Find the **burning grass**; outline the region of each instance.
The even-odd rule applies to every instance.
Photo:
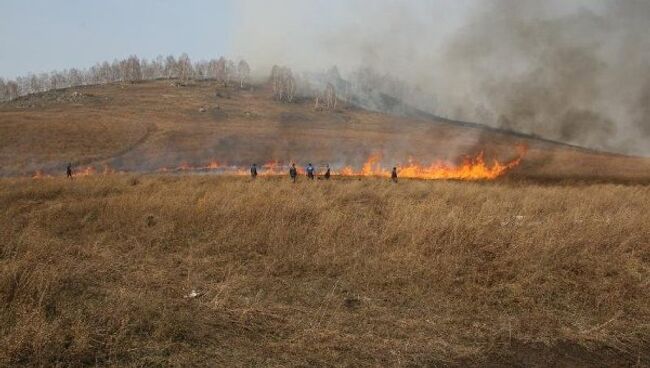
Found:
[[[0,182],[0,366],[413,366],[644,366],[650,363],[650,296],[649,186],[584,185],[579,187],[530,185],[523,183],[479,183],[371,180],[345,180],[290,183],[288,179],[261,178],[254,182],[242,178],[207,176],[130,176],[110,175],[67,180],[60,178],[40,181],[11,179]]]
[[[520,165],[528,149],[523,145],[517,147],[518,157],[508,162],[500,162],[494,158],[491,163],[487,163],[482,152],[473,157],[468,156],[463,158],[461,164],[456,164],[440,161],[426,165],[421,164],[410,158],[407,163],[397,166],[398,175],[403,178],[429,180],[449,180],[447,179],[474,181],[483,180],[493,180],[505,175],[511,170]],[[175,168],[162,168],[155,171],[160,173],[197,172],[205,172],[233,176],[250,176],[250,169],[235,165],[229,165],[223,161],[213,160],[203,165],[198,165],[185,162]],[[348,177],[391,177],[391,168],[382,164],[382,154],[373,154],[365,161],[360,169],[356,169],[351,166],[345,166],[338,168],[333,168],[331,174],[335,176]],[[291,166],[290,164],[275,160],[262,165],[258,168],[260,176],[286,176]],[[73,176],[78,177],[124,173],[105,165],[101,172],[91,165],[74,170]],[[57,174],[48,174],[41,170],[37,170],[31,177],[35,179],[52,178]],[[324,165],[316,172],[317,176],[323,176],[326,169]],[[305,175],[305,169],[297,166],[297,170],[300,175]]]

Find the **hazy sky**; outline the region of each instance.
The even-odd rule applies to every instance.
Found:
[[[193,59],[206,59],[229,53],[229,42],[236,2],[227,0],[62,0],[0,0],[0,76],[11,78],[31,72],[35,73],[74,67],[86,68],[98,62],[120,58],[135,54],[141,57],[151,58],[160,55],[188,53]]]
[[[645,35],[650,27],[650,0],[249,0],[0,0],[0,76],[7,78],[74,67],[87,68],[99,62],[136,55],[143,58],[187,53],[195,61],[225,56],[235,60],[246,58],[255,74],[267,76],[273,64],[290,66],[295,72],[324,70],[336,64],[346,77],[361,66],[398,76],[416,91],[407,102],[448,117],[510,128],[592,147],[613,147],[620,151],[649,152],[650,40]]]
[[[308,57],[319,59],[323,56],[311,49],[298,53],[291,46],[299,44],[303,48],[317,35],[340,29],[345,32],[356,26],[364,27],[370,17],[386,15],[375,13],[399,9],[400,1],[394,1],[395,7],[386,8],[386,1],[380,6],[368,6],[369,2],[357,0],[193,0],[0,0],[0,76],[7,78],[74,67],[87,68],[98,62],[107,61],[135,54],[140,57],[151,58],[162,55],[187,53],[193,60],[206,59],[223,55],[235,58],[244,57],[252,60],[278,58],[273,62],[286,63],[299,62],[308,64]],[[443,26],[454,21],[473,0],[420,0],[409,2],[428,12],[422,16],[432,16]],[[282,28],[275,27],[276,22],[282,22]]]
[[[295,68],[315,69],[329,67],[335,64],[343,68],[378,62],[380,58],[391,64],[394,58],[413,58],[403,49],[408,47],[414,52],[435,52],[441,40],[460,25],[471,9],[479,0],[412,0],[408,1],[386,0],[274,0],[239,0],[236,7],[241,17],[233,32],[233,51],[246,56],[257,66],[267,69],[274,63],[287,64]],[[398,44],[400,48],[393,54],[391,48]],[[384,49],[381,55],[374,53],[378,49]]]

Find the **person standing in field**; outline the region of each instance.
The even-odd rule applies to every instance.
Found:
[[[251,167],[250,171],[252,179],[256,179],[257,175],[258,175],[257,168],[256,164],[254,163]]]
[[[66,170],[66,174],[67,178],[68,178],[72,179],[73,175],[72,164],[70,163],[68,163]]]
[[[309,163],[306,169],[307,177],[312,180],[314,179],[314,176],[315,170],[312,164],[310,163]]]
[[[326,171],[324,175],[324,178],[327,180],[329,180],[331,176],[331,174],[329,164],[327,164],[326,167]]]
[[[391,174],[391,180],[395,183],[399,182],[398,181],[397,167],[393,167]]]
[[[295,163],[292,163],[292,165],[289,171],[290,176],[294,184],[296,182],[297,174],[297,170],[295,166]]]

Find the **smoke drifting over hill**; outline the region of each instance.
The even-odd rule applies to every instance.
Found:
[[[406,82],[409,88],[397,96],[418,107],[450,118],[473,121],[591,147],[629,153],[650,154],[650,39],[646,36],[650,25],[650,2],[639,0],[613,1],[558,1],[508,0],[443,2],[433,1],[403,4],[391,1],[374,1],[370,7],[366,1],[353,1],[345,4],[286,1],[279,5],[257,0],[248,0],[240,8],[242,19],[234,42],[237,52],[250,58],[258,71],[278,62],[306,71],[323,70],[337,64],[345,79],[362,68],[371,68],[380,75],[389,74]]]

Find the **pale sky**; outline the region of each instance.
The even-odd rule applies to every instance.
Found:
[[[142,58],[152,59],[159,55],[179,55],[185,51],[194,60],[208,59],[220,56],[249,58],[264,64],[269,58],[278,63],[303,63],[309,67],[313,60],[322,61],[321,45],[313,45],[313,41],[328,43],[320,35],[347,31],[352,27],[366,28],[373,20],[386,16],[403,6],[424,10],[421,16],[429,17],[444,26],[462,15],[469,4],[477,0],[415,0],[404,2],[388,0],[377,1],[371,0],[172,0],[0,0],[0,77],[14,78],[20,75],[72,68],[88,68],[96,63],[136,55]],[[358,33],[374,32],[371,28]],[[333,56],[331,62],[338,62]]]
[[[235,1],[224,0],[57,0],[0,0],[0,77],[11,78],[32,72],[37,73],[74,67],[87,68],[98,62],[107,61],[136,54],[140,57],[151,58],[161,55],[188,53],[193,60],[206,59],[229,54],[230,38]]]

